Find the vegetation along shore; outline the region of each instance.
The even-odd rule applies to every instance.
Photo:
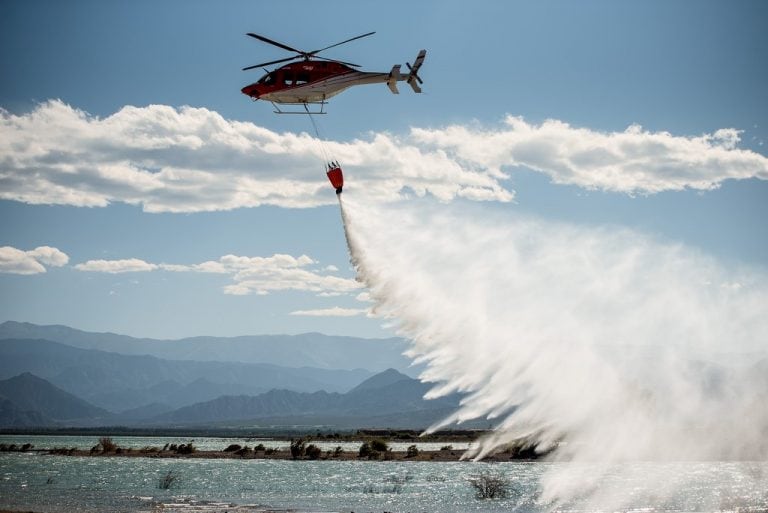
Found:
[[[100,436],[96,444],[89,449],[71,447],[35,448],[32,443],[16,444],[0,444],[0,452],[32,452],[51,455],[93,457],[201,458],[262,459],[294,460],[377,461],[459,461],[464,453],[464,449],[455,449],[452,443],[473,441],[478,433],[447,433],[431,439],[442,444],[438,450],[420,449],[417,442],[423,442],[415,432],[391,432],[384,430],[361,431],[356,432],[356,440],[347,435],[334,434],[285,438],[286,446],[276,447],[267,447],[257,439],[251,444],[230,443],[217,450],[200,450],[193,441],[186,443],[167,443],[163,446],[121,447],[109,436]],[[483,459],[487,461],[503,461],[527,459],[535,459],[542,456],[534,447],[509,446]],[[397,441],[399,448],[411,441],[405,450],[394,450],[390,445]],[[344,445],[333,446],[335,440]],[[356,446],[350,449],[351,441]]]

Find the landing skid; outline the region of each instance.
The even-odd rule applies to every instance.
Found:
[[[324,114],[328,114],[324,110],[324,106],[326,105],[327,101],[322,101],[320,102],[312,102],[311,104],[320,106],[319,110],[314,111],[310,111],[308,107],[309,103],[295,104],[298,105],[303,105],[305,111],[291,110],[281,110],[279,106],[273,102],[271,102],[275,109],[273,112],[277,114],[296,114],[307,115]]]

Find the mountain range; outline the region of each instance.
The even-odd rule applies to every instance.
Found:
[[[406,343],[398,338],[374,340],[309,334],[293,336],[264,336],[228,338],[200,337],[170,341],[134,338],[108,333],[89,333],[62,326],[43,326],[9,321],[0,325],[0,427],[47,426],[242,426],[275,426],[396,427],[423,428],[447,415],[458,406],[458,395],[427,401],[422,398],[431,387],[393,368],[379,369],[388,362],[395,362],[401,369],[407,366],[407,359],[401,355]]]
[[[275,388],[284,388],[297,391],[316,391],[345,392],[373,374],[365,369],[342,370],[320,369],[308,367],[296,368],[260,363],[179,361],[161,359],[153,356],[127,355],[90,349],[82,349],[46,340],[0,339],[0,379],[11,377],[23,372],[30,372],[49,381],[58,387],[103,408],[116,412],[137,408],[152,403],[160,403],[175,407],[186,405],[228,394],[256,394]]]
[[[459,396],[455,395],[429,401],[422,398],[430,387],[391,368],[370,378],[345,394],[318,391],[310,393],[276,389],[257,395],[224,396],[165,412],[151,412],[149,407],[145,418],[129,418],[124,414],[113,414],[60,389],[49,382],[30,373],[24,373],[6,380],[0,380],[0,427],[105,426],[179,427],[286,426],[326,426],[336,428],[367,427],[422,428],[443,418],[458,406]]]
[[[226,337],[194,337],[175,340],[164,340],[132,337],[110,333],[95,333],[82,331],[65,326],[57,325],[42,326],[24,322],[6,321],[0,325],[0,339],[38,339],[56,342],[83,349],[93,349],[130,355],[148,355],[170,360],[221,361],[248,363],[263,363],[289,367],[312,367],[322,369],[366,369],[375,373],[391,367],[411,375],[415,375],[410,366],[412,362],[402,354],[408,347],[407,341],[401,338],[371,339],[325,335],[317,333],[308,333],[296,335],[269,335]]]

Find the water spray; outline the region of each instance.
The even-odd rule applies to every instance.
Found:
[[[459,409],[430,430],[485,418],[495,429],[466,456],[477,459],[508,445],[523,443],[550,451],[550,461],[610,465],[641,461],[763,459],[768,457],[768,316],[768,281],[761,269],[728,270],[702,253],[628,230],[580,226],[456,209],[445,205],[410,204],[381,206],[338,198],[351,261],[374,302],[374,314],[387,321],[412,344],[407,356],[427,365],[420,378],[435,385],[428,398],[458,392],[465,394]],[[542,498],[561,503],[580,495],[598,496],[583,479],[561,466],[544,476]]]

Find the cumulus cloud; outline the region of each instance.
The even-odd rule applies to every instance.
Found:
[[[227,120],[211,109],[154,105],[143,107],[127,106],[106,118],[95,117],[56,100],[41,104],[32,112],[19,116],[0,110],[0,198],[36,204],[61,204],[81,206],[105,206],[115,201],[141,206],[148,212],[198,212],[270,205],[292,208],[312,207],[336,202],[322,171],[321,145],[306,133],[278,133],[252,123]],[[431,195],[444,202],[462,198],[479,201],[509,201],[515,198],[507,180],[518,166],[542,172],[558,183],[623,192],[653,192],[685,188],[710,189],[727,179],[768,178],[768,158],[738,147],[740,132],[729,128],[693,137],[677,136],[664,132],[648,132],[634,125],[621,132],[598,132],[552,119],[536,126],[518,117],[508,117],[501,128],[453,126],[429,129],[415,128],[403,136],[381,133],[349,141],[325,141],[329,152],[343,163],[349,188],[361,199],[389,201],[413,195]]]
[[[0,272],[4,273],[28,275],[34,274],[45,273],[46,271],[44,264],[54,267],[60,267],[66,265],[69,260],[68,255],[56,248],[47,246],[41,246],[29,251],[25,251],[9,246],[0,247]]]
[[[190,265],[185,264],[151,263],[136,258],[115,260],[92,260],[73,266],[78,270],[83,271],[107,273],[142,272],[155,271],[209,273],[229,275],[234,282],[224,287],[224,293],[234,295],[265,295],[275,291],[300,291],[311,292],[321,296],[336,296],[357,292],[362,286],[355,280],[326,274],[328,267],[318,270],[310,268],[318,263],[307,255],[295,256],[284,254],[277,254],[267,257],[249,257],[228,254],[218,259]]]
[[[142,272],[151,271],[157,269],[158,265],[146,262],[140,259],[132,258],[131,259],[109,260],[90,260],[84,263],[78,264],[73,267],[80,271],[106,273],[115,274],[130,272]]]
[[[768,178],[768,158],[748,150],[737,149],[741,132],[731,128],[718,130],[713,133],[694,137],[676,136],[666,132],[650,132],[637,125],[632,125],[622,132],[601,132],[583,128],[577,128],[558,120],[548,120],[541,124],[530,124],[520,117],[508,116],[503,127],[495,130],[457,126],[431,130],[413,129],[412,140],[447,153],[461,162],[482,167],[490,174],[499,174],[504,166],[520,166],[544,173],[555,183],[576,185],[584,188],[629,193],[650,193],[687,188],[705,190],[716,188],[726,179]]]
[[[330,317],[348,317],[360,315],[364,315],[368,313],[368,309],[356,309],[336,307],[331,307],[333,308],[308,310],[300,310],[291,312],[290,315],[301,316]]]
[[[151,212],[198,212],[271,205],[293,208],[311,207],[336,202],[324,173],[322,149],[315,139],[305,133],[277,133],[251,123],[226,120],[216,112],[201,108],[152,105],[145,107],[127,106],[105,118],[94,117],[59,101],[48,101],[27,114],[17,116],[1,110],[0,127],[0,198],[39,204],[62,204],[82,206],[105,206],[114,201],[138,205]],[[447,201],[459,196],[481,196],[502,201],[511,199],[511,193],[500,186],[496,178],[480,170],[464,169],[441,151],[424,151],[382,133],[369,140],[326,143],[332,155],[343,162],[348,177],[353,177],[357,190],[372,197],[397,199],[405,188],[418,194],[431,194]]]

